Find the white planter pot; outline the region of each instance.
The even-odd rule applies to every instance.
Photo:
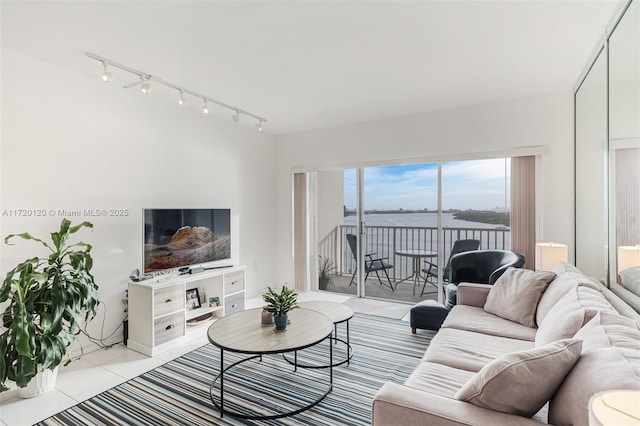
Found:
[[[48,392],[54,388],[55,388],[58,371],[58,366],[53,370],[46,369],[42,370],[42,366],[38,366],[38,372],[34,378],[30,381],[26,387],[22,388],[18,388],[18,394],[20,398],[31,398],[36,397]]]

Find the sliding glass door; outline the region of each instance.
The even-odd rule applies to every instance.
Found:
[[[413,303],[426,299],[441,299],[443,274],[456,240],[480,239],[482,249],[510,249],[510,159],[501,159],[395,165],[317,172],[317,249],[320,279],[330,274],[331,280],[318,280],[318,289],[364,297],[378,298]]]

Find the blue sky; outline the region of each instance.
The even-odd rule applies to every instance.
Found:
[[[437,163],[432,163],[365,168],[365,208],[382,210],[389,209],[422,209],[427,208],[432,210],[437,208]],[[505,206],[505,159],[491,159],[442,163],[442,173],[443,209],[491,209]],[[345,205],[349,208],[355,208],[356,192],[356,174],[355,169],[344,170],[345,192]],[[507,181],[509,177],[510,167],[507,162]],[[509,193],[506,202],[510,202]]]

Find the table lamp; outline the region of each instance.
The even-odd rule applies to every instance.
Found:
[[[536,243],[536,249],[535,266],[536,270],[540,270],[549,271],[559,263],[562,262],[566,262],[568,258],[568,249],[567,245],[550,242],[548,243]]]
[[[640,266],[640,245],[636,245],[634,246],[619,246],[617,250],[617,254],[618,272],[622,271],[631,267]]]
[[[589,426],[640,426],[640,390],[616,390],[598,393],[591,398],[589,405]]]

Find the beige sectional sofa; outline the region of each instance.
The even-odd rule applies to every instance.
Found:
[[[562,262],[554,270],[555,276],[543,277],[537,300],[524,299],[533,308],[533,324],[524,325],[530,318],[523,319],[517,308],[505,306],[504,313],[496,303],[509,304],[509,296],[492,297],[491,292],[498,293],[495,287],[478,284],[461,284],[458,290],[458,301],[431,342],[422,360],[404,384],[388,382],[375,395],[372,410],[372,425],[530,425],[544,423],[559,425],[587,425],[589,418],[588,402],[592,395],[602,391],[617,389],[640,389],[640,315],[594,279],[586,277],[571,265]]]

